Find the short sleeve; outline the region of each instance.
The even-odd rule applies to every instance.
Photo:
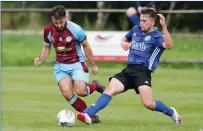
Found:
[[[159,35],[161,36],[157,37],[156,42],[156,46],[161,47],[162,47],[162,43],[164,42],[164,35]]]
[[[133,24],[134,23],[136,25],[140,25],[140,20],[139,16],[138,16],[135,14],[129,17],[129,18]]]
[[[67,23],[67,27],[72,33],[77,41],[81,43],[84,39],[85,41],[86,35],[83,29],[78,25],[72,22],[68,21]]]
[[[79,26],[78,28],[77,39],[80,43],[81,42],[86,38],[86,35],[83,29]]]
[[[131,41],[132,39],[133,32],[133,28],[124,36],[128,39],[127,40]]]
[[[51,32],[49,28],[47,26],[44,30],[43,36],[44,38],[44,42],[42,42],[46,45],[49,45],[50,47],[51,43]]]
[[[130,41],[132,40],[132,36],[137,32],[140,26],[136,25],[124,36]]]

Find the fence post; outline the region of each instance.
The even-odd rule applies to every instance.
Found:
[[[167,18],[166,16],[166,21],[167,27],[170,21],[171,15],[171,13],[168,13]],[[174,1],[172,2],[171,2],[169,10],[170,11],[174,9],[176,2]]]

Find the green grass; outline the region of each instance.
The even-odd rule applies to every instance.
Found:
[[[14,35],[13,34],[12,39],[10,35],[3,35],[2,38],[2,65],[21,65],[19,66],[26,65],[32,65],[35,57],[40,54],[43,47],[43,38],[42,36],[28,35]],[[50,58],[54,58],[55,54],[54,55],[54,50],[52,50],[50,56]]]
[[[33,59],[41,52],[43,45],[43,37],[39,35],[7,35],[3,34],[2,37],[2,65],[5,66],[16,65],[20,66],[25,65],[32,65],[33,63]],[[202,49],[203,51],[203,45],[200,39],[174,39],[174,45],[173,49],[169,50],[166,50],[161,58],[162,59],[175,59],[180,58],[178,59],[197,58],[203,58],[203,54]],[[52,49],[51,53],[48,59],[54,59],[55,57],[55,52],[53,48]]]
[[[101,121],[101,124],[93,125],[86,125],[77,121],[75,125],[71,128],[67,128],[59,127],[56,122],[56,116],[59,111],[63,109],[68,109],[74,111],[73,108],[68,105],[62,96],[54,79],[52,67],[47,67],[43,66],[39,68],[31,67],[3,67],[2,70],[2,113],[2,121],[3,131],[116,131],[191,131],[198,131],[203,128],[202,123],[203,119],[202,114],[203,107],[202,103],[203,95],[202,96],[203,88],[202,80],[203,76],[203,71],[195,69],[158,69],[153,75],[153,81],[152,79],[154,98],[159,99],[168,105],[175,107],[182,116],[184,120],[184,127],[177,127],[172,120],[160,113],[153,112],[146,109],[142,106],[139,96],[132,90],[113,98],[110,104],[103,110],[99,113]],[[122,70],[118,68],[100,68],[100,69],[99,74],[95,76],[91,75],[90,79],[97,79],[106,86],[108,83],[108,77]],[[94,93],[94,94],[83,99],[89,104],[93,103],[99,95],[99,93]]]
[[[174,39],[173,44],[173,48],[170,50],[168,50],[164,53],[162,58],[174,58],[178,59],[191,58],[203,58],[203,54],[202,49],[203,51],[203,42],[199,39]]]

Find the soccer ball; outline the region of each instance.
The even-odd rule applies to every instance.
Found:
[[[61,110],[57,115],[57,116],[56,120],[59,125],[65,127],[70,127],[74,125],[75,123],[75,116],[73,112],[69,110],[63,109],[65,110]]]

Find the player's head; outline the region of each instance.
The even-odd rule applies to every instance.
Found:
[[[51,14],[52,20],[54,24],[56,27],[56,29],[60,31],[64,29],[66,20],[66,14],[65,7],[61,5],[57,5],[59,6],[56,6],[52,9]]]
[[[148,32],[152,30],[154,28],[155,22],[157,18],[157,13],[155,9],[153,8],[144,8],[141,10],[140,21],[140,25],[143,32]]]

